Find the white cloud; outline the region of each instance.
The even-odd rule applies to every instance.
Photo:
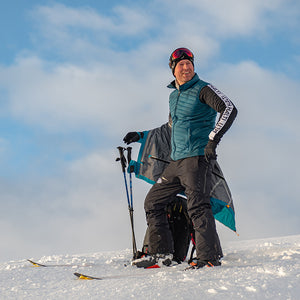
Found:
[[[242,235],[247,237],[280,235],[297,233],[299,226],[299,219],[290,211],[298,211],[299,205],[297,198],[299,193],[298,184],[300,177],[296,170],[298,165],[294,150],[300,146],[299,119],[296,115],[300,107],[297,96],[300,92],[299,84],[283,74],[272,72],[263,69],[253,62],[248,61],[235,65],[224,65],[211,73],[210,76],[216,85],[233,100],[239,110],[238,117],[232,128],[223,139],[219,147],[219,160],[225,174],[228,178],[234,196],[234,200],[237,211],[238,230]]]
[[[114,14],[109,17],[99,13],[93,9],[88,7],[74,8],[66,6],[62,4],[55,4],[52,6],[39,6],[32,12],[32,16],[42,22],[42,25],[46,25],[47,30],[51,28],[57,29],[70,30],[73,28],[90,30],[99,32],[103,31],[112,34],[116,34],[120,36],[127,35],[137,34],[150,27],[149,16],[142,10],[132,9],[122,6],[115,7],[113,10]],[[71,32],[75,34],[77,33]]]
[[[116,16],[114,19],[116,23],[114,27],[114,33],[120,36],[127,35],[137,35],[142,34],[146,31],[151,29],[153,25],[153,17],[147,13],[144,9],[136,9],[128,8],[123,6],[119,6],[114,9]]]
[[[113,134],[123,121],[134,115],[138,120],[144,118],[138,114],[144,105],[154,105],[161,101],[157,99],[153,100],[150,95],[144,92],[144,87],[153,85],[145,78],[137,78],[131,65],[120,67],[113,64],[109,67],[103,64],[98,64],[93,67],[85,68],[74,65],[61,65],[48,67],[44,62],[35,57],[20,59],[14,67],[0,68],[0,79],[2,83],[8,90],[8,105],[15,117],[22,119],[29,123],[39,125],[51,130],[67,131],[73,128],[96,126],[112,130]],[[153,75],[153,80],[157,81],[157,76]],[[167,108],[165,114],[167,117]]]
[[[225,1],[219,0],[215,1],[203,0],[188,0],[183,3],[177,4],[184,13],[190,17],[188,18],[181,17],[181,20],[183,20],[189,24],[193,24],[191,27],[201,31],[203,30],[203,24],[206,24],[205,32],[209,33],[220,38],[231,37],[238,35],[246,36],[252,34],[260,34],[265,33],[266,29],[272,26],[277,26],[277,22],[274,22],[274,17],[281,20],[292,15],[287,13],[288,4],[284,1],[280,0],[272,1],[273,0],[261,1],[257,0],[253,1],[243,0],[233,0]],[[295,20],[296,16],[294,14],[293,19]]]
[[[295,108],[299,107],[296,95],[300,93],[299,83],[283,74],[270,71],[262,68],[255,63],[250,61],[246,61],[235,65],[224,65],[213,71],[211,74],[223,86],[231,92],[233,90],[243,115],[239,122],[241,122],[251,130],[256,130],[263,134],[269,134],[268,138],[273,138],[271,134],[270,130],[276,130],[276,136],[282,137],[283,134],[289,138],[298,135],[297,125],[298,121]]]
[[[153,21],[150,16],[142,10],[120,6],[114,8],[110,16],[107,16],[87,7],[75,8],[69,7],[62,4],[55,4],[51,6],[38,6],[31,14],[32,18],[36,23],[37,30],[32,37],[35,42],[36,49],[41,49],[45,52],[50,45],[52,51],[56,51],[62,54],[66,54],[66,58],[71,57],[76,53],[76,58],[82,60],[79,56],[97,57],[105,55],[109,56],[111,48],[115,48],[116,40],[123,39],[126,43],[126,39],[141,36],[152,27]],[[97,56],[97,50],[101,55]],[[40,34],[37,38],[37,31]]]
[[[60,171],[55,178],[22,178],[21,182],[15,182],[12,190],[8,183],[1,185],[2,204],[1,223],[2,252],[0,259],[14,259],[67,252],[76,253],[94,251],[130,248],[130,228],[128,208],[123,177],[121,170],[120,163],[115,161],[117,150],[103,151],[90,154],[77,160],[60,166]],[[139,248],[145,231],[145,219],[143,209],[143,199],[146,194],[142,184],[137,185],[134,178],[134,202],[136,226],[136,233],[138,238]],[[22,251],[18,250],[22,244]]]

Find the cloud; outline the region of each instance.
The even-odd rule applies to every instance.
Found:
[[[130,248],[130,229],[129,216],[123,177],[119,163],[114,161],[118,152],[109,150],[93,153],[74,161],[61,165],[56,177],[33,178],[29,177],[13,183],[13,189],[9,182],[1,182],[1,227],[2,251],[0,259],[16,259],[67,252],[75,253]],[[134,189],[134,200],[136,227],[136,233],[140,244],[145,230],[145,220],[143,210],[143,202],[144,192],[138,187]]]
[[[126,47],[129,38],[131,40],[129,44],[133,44],[133,40],[141,40],[145,33],[151,30],[154,22],[151,15],[147,14],[144,10],[137,8],[130,8],[123,6],[114,7],[109,15],[103,14],[87,6],[77,8],[69,7],[62,4],[54,4],[51,6],[37,6],[30,14],[37,30],[31,35],[36,49],[39,49],[41,53],[47,53],[51,54],[56,53],[66,61],[75,60],[78,62],[83,62],[99,60],[105,62],[113,55],[112,51],[116,53],[120,51],[119,43],[122,42],[122,48]]]
[[[74,8],[61,4],[55,4],[51,6],[38,6],[32,11],[31,15],[38,21],[42,21],[42,25],[46,25],[46,28],[58,28],[67,30],[71,30],[73,28],[84,29],[100,32],[102,31],[111,34],[115,34],[119,36],[128,35],[133,35],[138,34],[150,28],[151,25],[149,15],[146,14],[145,11],[137,8],[132,9],[124,6],[116,6],[113,10],[111,16],[106,16],[97,12],[96,10],[89,7]]]
[[[143,118],[139,113],[145,105],[149,105],[149,111],[156,110],[155,103],[161,102],[160,98],[154,99],[143,90],[147,84],[148,77],[138,78],[135,73],[135,69],[130,66],[117,66],[112,64],[110,68],[100,63],[92,67],[84,68],[79,66],[66,64],[49,66],[37,57],[21,58],[14,67],[0,68],[0,78],[2,85],[6,87],[8,94],[6,102],[8,108],[15,117],[28,123],[43,126],[46,130],[64,132],[77,128],[102,127],[102,131],[109,130],[111,135],[120,129],[120,122],[128,119],[130,115],[135,115],[140,125]],[[153,74],[150,79],[154,82],[148,84],[150,87],[162,77]],[[120,76],[119,72],[127,75],[124,77]],[[163,119],[167,119],[167,109]]]
[[[234,101],[239,110],[238,118],[230,131],[226,135],[219,148],[219,159],[224,172],[228,177],[234,196],[237,213],[238,226],[241,233],[249,237],[260,236],[260,237],[296,233],[299,227],[299,218],[291,215],[291,211],[297,211],[299,207],[297,199],[299,191],[297,184],[300,178],[294,167],[296,162],[295,157],[290,151],[299,147],[299,119],[296,115],[300,105],[296,98],[300,91],[298,83],[281,73],[272,72],[259,67],[255,62],[246,61],[235,65],[224,65],[210,74],[217,86]]]
[[[101,128],[112,135],[119,132],[120,122],[128,123],[127,127],[137,126],[141,128],[148,122],[150,127],[159,125],[159,121],[154,121],[152,115],[157,115],[157,120],[167,119],[168,108],[157,111],[162,102],[167,103],[168,91],[165,87],[172,78],[167,65],[170,49],[164,46],[162,39],[168,35],[168,30],[162,29],[162,36],[157,40],[148,40],[137,43],[135,49],[115,49],[114,45],[123,34],[140,36],[140,31],[151,33],[154,16],[150,15],[144,16],[144,10],[119,6],[114,9],[112,16],[108,17],[88,8],[81,8],[77,9],[58,4],[49,7],[45,6],[39,6],[33,10],[32,17],[39,23],[39,34],[35,31],[33,35],[35,40],[34,51],[23,52],[17,57],[14,65],[0,68],[0,84],[7,93],[6,108],[16,119],[23,120],[26,124],[37,125],[51,132],[66,132],[79,128]],[[218,50],[218,43],[204,35],[190,40],[196,40],[190,44],[199,49],[201,56],[201,65],[209,57]],[[59,57],[58,61],[42,58],[49,50]],[[95,36],[103,34],[108,38],[103,40]],[[146,117],[139,114],[146,109],[148,113]],[[185,36],[183,31],[179,36]],[[182,40],[187,41],[190,36]],[[135,116],[134,120],[128,116]],[[174,47],[177,42],[173,41]]]
[[[254,34],[259,35],[268,33],[270,35],[269,29],[279,26],[278,23],[282,24],[286,21],[293,26],[298,18],[295,11],[299,10],[299,4],[292,4],[282,0],[270,1],[272,0],[262,1],[257,0],[253,1],[246,1],[230,0],[225,2],[221,0],[214,1],[204,0],[188,0],[183,3],[177,3],[177,7],[180,7],[181,11],[190,14],[188,19],[181,18],[180,22],[188,24],[195,24],[190,28],[195,28],[201,32],[204,30],[213,36],[224,39],[225,38],[239,36],[248,36]],[[206,27],[202,25],[206,23]],[[279,22],[274,22],[275,19]]]

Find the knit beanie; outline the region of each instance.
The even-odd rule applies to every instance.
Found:
[[[178,49],[174,50],[170,56],[169,62],[169,66],[171,69],[174,76],[174,73],[177,63],[182,60],[187,59],[192,62],[192,63],[194,67],[194,56],[193,54],[189,49],[185,48],[176,48]]]

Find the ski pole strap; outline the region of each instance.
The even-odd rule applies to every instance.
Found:
[[[120,146],[116,148],[119,150],[120,157],[116,159],[118,160],[116,161],[120,161],[122,169],[122,172],[125,173],[126,165],[126,159],[124,155],[124,151],[126,149]]]
[[[132,159],[131,155],[132,151],[132,147],[127,147],[127,158],[129,169],[128,167],[128,172],[130,173],[134,172],[134,166],[129,164],[131,163],[130,162]]]

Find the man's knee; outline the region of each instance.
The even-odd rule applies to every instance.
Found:
[[[155,197],[153,195],[152,188],[148,193],[145,199],[144,204],[144,209],[146,213],[151,211],[155,209],[155,204],[154,206],[155,201]]]

